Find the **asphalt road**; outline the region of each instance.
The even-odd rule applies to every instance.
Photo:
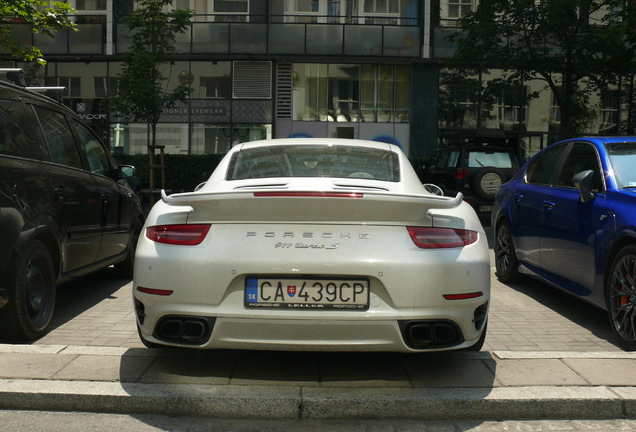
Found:
[[[199,432],[309,432],[492,432],[553,432],[557,431],[570,432],[592,431],[596,432],[627,431],[636,430],[636,422],[628,419],[610,420],[552,420],[530,421],[466,421],[362,420],[341,421],[329,420],[236,420],[142,415],[123,415],[115,414],[46,412],[32,411],[0,411],[0,431],[39,432],[80,432],[108,430],[126,432],[184,431]]]

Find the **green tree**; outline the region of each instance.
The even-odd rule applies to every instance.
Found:
[[[547,89],[551,89],[561,113],[560,134],[562,139],[581,133],[595,111],[590,102],[592,95],[617,83],[619,78],[634,73],[636,46],[636,16],[634,3],[621,0],[482,0],[476,10],[460,20],[459,31],[448,38],[457,44],[457,52],[448,62],[449,67],[472,67],[486,69],[501,69],[501,76],[486,83],[484,95],[491,97],[504,86],[515,85],[528,80],[542,80],[545,87],[527,96],[528,100],[538,96],[539,92]]]
[[[153,147],[156,142],[156,130],[159,119],[165,109],[174,107],[178,103],[186,103],[191,90],[188,86],[180,85],[168,91],[166,74],[171,71],[171,63],[175,49],[176,35],[185,32],[191,24],[194,11],[187,10],[171,9],[172,0],[140,0],[138,8],[127,18],[126,25],[131,35],[131,45],[124,57],[122,73],[119,77],[117,95],[111,100],[113,112],[120,118],[136,122],[146,122],[150,131],[148,145]]]
[[[35,46],[24,46],[14,37],[12,23],[22,23],[31,24],[33,33],[40,33],[54,38],[53,32],[68,28],[78,30],[67,14],[75,12],[68,3],[53,1],[53,2],[38,0],[0,0],[0,45],[14,57],[22,59],[27,62],[34,62],[43,65],[47,64],[41,51]]]

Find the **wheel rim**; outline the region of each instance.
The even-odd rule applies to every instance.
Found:
[[[507,272],[510,265],[512,249],[510,233],[506,225],[502,225],[498,231],[495,248],[495,253],[496,269],[500,274],[504,274]]]
[[[612,324],[617,333],[623,340],[632,342],[636,341],[636,255],[629,254],[622,257],[613,269],[609,287],[609,307]]]
[[[48,313],[48,309],[50,302],[49,295],[50,297],[49,288],[50,282],[47,277],[46,272],[46,266],[39,258],[35,257],[29,262],[25,276],[25,284],[26,306],[28,315],[31,321],[35,326],[39,326],[47,320]]]

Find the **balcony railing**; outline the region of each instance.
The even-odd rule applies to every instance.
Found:
[[[97,17],[96,22],[85,22],[92,21],[85,16],[81,16],[83,22],[76,23],[78,32],[67,29],[63,29],[55,32],[55,37],[50,37],[37,33],[33,33],[31,25],[17,22],[11,24],[13,36],[24,46],[36,46],[47,55],[98,55],[105,54],[106,50],[106,22],[100,22],[102,17]],[[5,51],[0,49],[0,54],[9,54]]]
[[[416,24],[406,24],[418,21],[413,19],[392,18],[397,24],[377,24],[377,17],[360,25],[361,20],[342,20],[338,17],[329,17],[331,21],[320,22],[319,17],[311,17],[318,22],[284,22],[280,20],[273,22],[274,17],[268,16],[269,22],[252,16],[244,17],[244,21],[222,22],[214,21],[214,16],[204,16],[210,19],[201,21],[202,15],[198,15],[186,33],[177,35],[176,44],[177,53],[184,54],[269,55],[356,56],[391,57],[421,57],[421,27]],[[117,25],[116,53],[122,54],[128,50],[130,42],[129,32],[123,22]]]

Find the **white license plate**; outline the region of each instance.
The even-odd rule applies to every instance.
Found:
[[[250,307],[281,308],[292,309],[340,309],[367,310],[369,303],[369,281],[365,279],[295,279],[262,278],[255,277],[245,279],[245,306]]]

